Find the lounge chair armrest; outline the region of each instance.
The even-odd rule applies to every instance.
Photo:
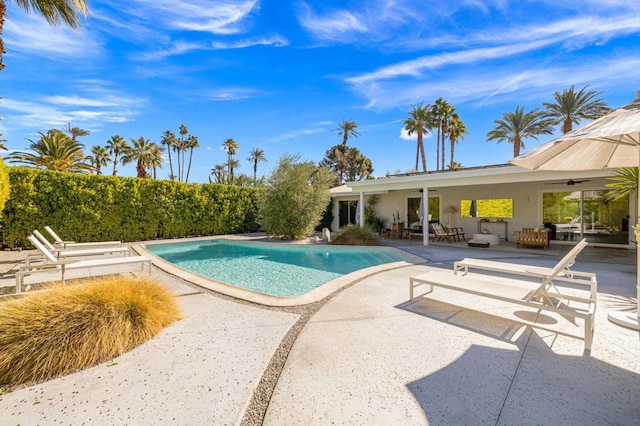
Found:
[[[75,259],[61,259],[61,260],[54,262],[48,262],[40,264],[32,264],[28,265],[29,270],[30,269],[48,269],[55,268],[59,266],[63,266],[63,267],[67,265],[79,262],[81,260]]]

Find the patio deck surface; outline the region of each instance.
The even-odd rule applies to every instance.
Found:
[[[267,308],[219,296],[155,269],[152,275],[178,294],[186,318],[169,327],[153,340],[112,361],[80,372],[0,396],[0,424],[236,424],[299,425],[350,424],[561,424],[566,425],[605,424],[636,425],[640,416],[640,333],[611,324],[606,317],[610,310],[635,309],[635,251],[586,247],[574,269],[597,273],[599,296],[593,347],[590,353],[583,352],[582,323],[508,304],[439,289],[427,297],[408,302],[408,279],[432,267],[450,269],[454,261],[468,256],[504,260],[543,266],[553,265],[570,247],[552,244],[549,249],[518,249],[508,243],[487,249],[469,248],[462,243],[440,243],[425,247],[416,241],[397,240],[384,242],[427,259],[427,263],[370,275],[333,296],[312,315],[298,334],[278,378],[263,419],[246,419],[245,413],[254,392],[279,345],[301,316],[285,309]]]

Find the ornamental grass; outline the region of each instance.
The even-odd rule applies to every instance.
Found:
[[[371,228],[367,227],[362,228],[357,225],[350,225],[341,229],[335,237],[332,237],[331,244],[336,245],[351,245],[372,246],[376,246],[380,245],[380,238]]]
[[[44,291],[0,303],[0,387],[10,388],[23,384],[37,383],[107,361],[132,349],[152,338],[166,326],[182,318],[176,297],[161,285],[147,278],[135,278],[123,276],[114,276],[86,280],[74,286],[56,284]]]

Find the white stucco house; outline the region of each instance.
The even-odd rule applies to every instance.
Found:
[[[395,175],[377,179],[353,182],[332,189],[334,219],[332,229],[336,230],[350,223],[358,223],[363,227],[365,220],[364,208],[373,195],[377,196],[378,201],[374,208],[376,215],[386,221],[386,226],[391,227],[393,222],[402,223],[405,228],[420,230],[413,236],[421,239],[426,246],[429,242],[429,233],[420,231],[428,228],[427,221],[463,228],[467,236],[482,232],[497,234],[504,240],[511,239],[515,230],[530,227],[548,228],[553,233],[551,239],[567,245],[585,236],[590,242],[604,245],[629,246],[633,233],[628,230],[635,225],[635,204],[627,199],[608,201],[603,197],[613,170],[601,170],[570,172],[562,171],[533,171],[509,164],[496,165],[432,172]],[[427,214],[420,220],[420,199]],[[496,211],[496,204],[502,207]]]

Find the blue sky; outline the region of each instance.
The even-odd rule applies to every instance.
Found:
[[[494,127],[493,121],[520,104],[528,110],[553,100],[553,93],[573,85],[603,92],[601,96],[614,108],[632,101],[640,87],[640,2],[625,0],[584,0],[522,1],[494,0],[440,1],[391,0],[349,1],[278,1],[130,0],[126,2],[89,0],[90,14],[78,32],[64,27],[50,28],[39,16],[26,14],[10,1],[4,31],[6,69],[0,72],[0,128],[9,150],[25,150],[38,132],[70,124],[93,132],[81,140],[88,150],[117,134],[129,139],[143,136],[159,143],[162,132],[185,124],[202,146],[196,151],[189,181],[207,182],[212,167],[227,160],[220,146],[229,137],[239,142],[240,172],[252,175],[252,166],[245,160],[252,148],[262,148],[269,162],[260,164],[258,174],[268,174],[283,154],[300,154],[303,160],[321,161],[327,149],[342,141],[335,130],[343,118],[356,120],[360,136],[349,141],[373,161],[375,176],[412,170],[415,159],[415,142],[402,134],[402,124],[412,106],[442,97],[454,105],[470,132],[456,147],[455,160],[467,167],[503,163],[511,158],[513,150],[508,143],[486,142],[486,133]],[[425,139],[429,170],[435,170],[435,137]],[[545,135],[539,140],[525,140],[525,151],[553,138]],[[134,167],[121,169],[121,175],[134,176]],[[170,174],[167,163],[158,177]]]

